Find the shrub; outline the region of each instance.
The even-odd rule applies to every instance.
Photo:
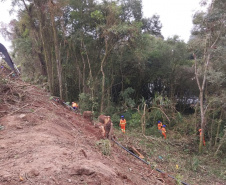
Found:
[[[110,155],[111,151],[111,147],[110,142],[109,140],[99,140],[101,141],[97,141],[96,144],[99,148],[101,151],[103,155]]]

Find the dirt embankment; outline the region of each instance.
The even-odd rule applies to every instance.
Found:
[[[115,145],[111,145],[111,156],[104,156],[97,145],[97,141],[100,140],[100,134],[98,129],[93,126],[90,122],[61,105],[51,100],[49,94],[39,87],[25,83],[18,79],[12,81],[8,81],[0,86],[0,125],[5,126],[0,132],[0,185],[34,184],[40,185],[49,184],[57,184],[61,185],[74,184],[102,185],[147,184],[154,184],[158,185],[165,184],[175,184],[163,175],[156,172],[146,165]]]

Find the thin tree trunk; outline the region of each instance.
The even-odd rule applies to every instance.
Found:
[[[81,80],[82,82],[82,73],[80,68],[79,65],[78,59],[76,55],[75,56],[75,60],[77,65],[78,77],[79,89],[79,93],[82,93],[81,82],[82,84]]]
[[[43,29],[43,21],[42,19],[43,15],[41,14],[39,18],[40,20],[40,31],[39,29],[41,38],[44,53],[45,61],[46,61],[47,73],[48,79],[49,89],[52,95],[53,91],[53,87],[52,84],[53,78],[51,76],[51,63],[49,55],[50,50],[49,52],[47,49],[47,47],[44,36],[42,35],[44,34],[43,31],[44,27]]]
[[[218,145],[217,144],[217,140],[219,137],[219,132],[222,120],[221,121],[223,110],[224,109],[221,109],[220,120],[218,122],[217,131],[215,139],[215,143],[214,146]]]
[[[196,134],[197,130],[197,111],[199,103],[197,103],[197,105],[195,107],[195,115],[194,113],[195,123],[194,131]]]
[[[201,89],[200,93],[200,97],[199,95],[200,99],[200,104],[201,118],[201,130],[202,130],[201,132],[199,146],[199,152],[203,151],[202,150],[203,142],[204,135],[205,129],[204,131],[205,127],[205,117],[203,103],[203,92]]]
[[[212,140],[213,131],[214,117],[214,113],[213,111],[213,116],[211,124],[210,138],[210,146],[212,146],[213,138]],[[213,108],[214,108],[214,107],[213,106]]]
[[[56,27],[53,13],[54,5],[52,5],[52,8],[50,4],[50,6],[51,20],[52,24],[53,34],[55,49],[55,55],[57,66],[58,81],[59,83],[60,98],[63,99],[63,94],[62,77],[62,68],[60,54],[60,50],[58,41],[58,37]],[[51,1],[49,2],[51,3]]]
[[[203,139],[205,131],[205,115],[207,108],[204,111],[204,90],[206,83],[207,72],[210,59],[210,54],[208,54],[206,58],[204,54],[204,56],[205,66],[203,76],[202,85],[199,80],[199,76],[197,66],[197,61],[196,56],[197,55],[193,54],[195,61],[195,75],[198,87],[200,92],[199,95],[201,116],[201,127],[202,131],[200,136],[199,149],[199,153],[203,152],[202,151],[203,143]]]
[[[221,139],[221,141],[214,155],[215,156],[216,156],[220,148],[225,141],[226,137],[226,128],[224,131],[224,135]]]
[[[102,89],[101,94],[102,92],[101,97],[101,104],[100,111],[102,114],[104,107],[104,101],[105,93],[104,95],[105,91],[105,78],[104,67],[104,63],[107,57],[106,52],[105,55],[101,62],[101,66],[102,78]]]
[[[146,103],[144,103],[144,106],[143,113],[141,117],[141,121],[142,133],[143,134],[145,135],[146,127],[146,119],[145,118],[146,114],[145,116],[146,110]]]

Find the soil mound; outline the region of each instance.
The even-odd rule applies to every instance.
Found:
[[[105,185],[140,184],[166,184],[164,177],[161,177],[148,166],[127,153],[116,145],[111,145],[111,155],[107,156],[103,155],[96,143],[100,140],[100,134],[98,129],[82,116],[71,111],[64,106],[50,99],[50,94],[37,86],[26,83],[17,78],[4,80],[0,76],[0,126],[0,185],[7,185],[30,184],[57,184],[61,185],[74,184]]]

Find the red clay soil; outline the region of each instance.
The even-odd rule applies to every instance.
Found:
[[[80,115],[76,114],[65,107],[50,99],[50,94],[37,86],[28,84],[18,79],[11,79],[0,85],[0,125],[4,126],[4,129],[0,130],[0,185],[16,185],[21,184],[50,185],[54,184],[63,185],[75,184],[76,185],[121,185],[125,184],[138,185],[153,184],[157,185],[168,184],[175,184],[172,180],[157,172],[128,153],[112,143],[111,156],[104,156],[96,144],[100,137],[99,130],[91,123]]]

